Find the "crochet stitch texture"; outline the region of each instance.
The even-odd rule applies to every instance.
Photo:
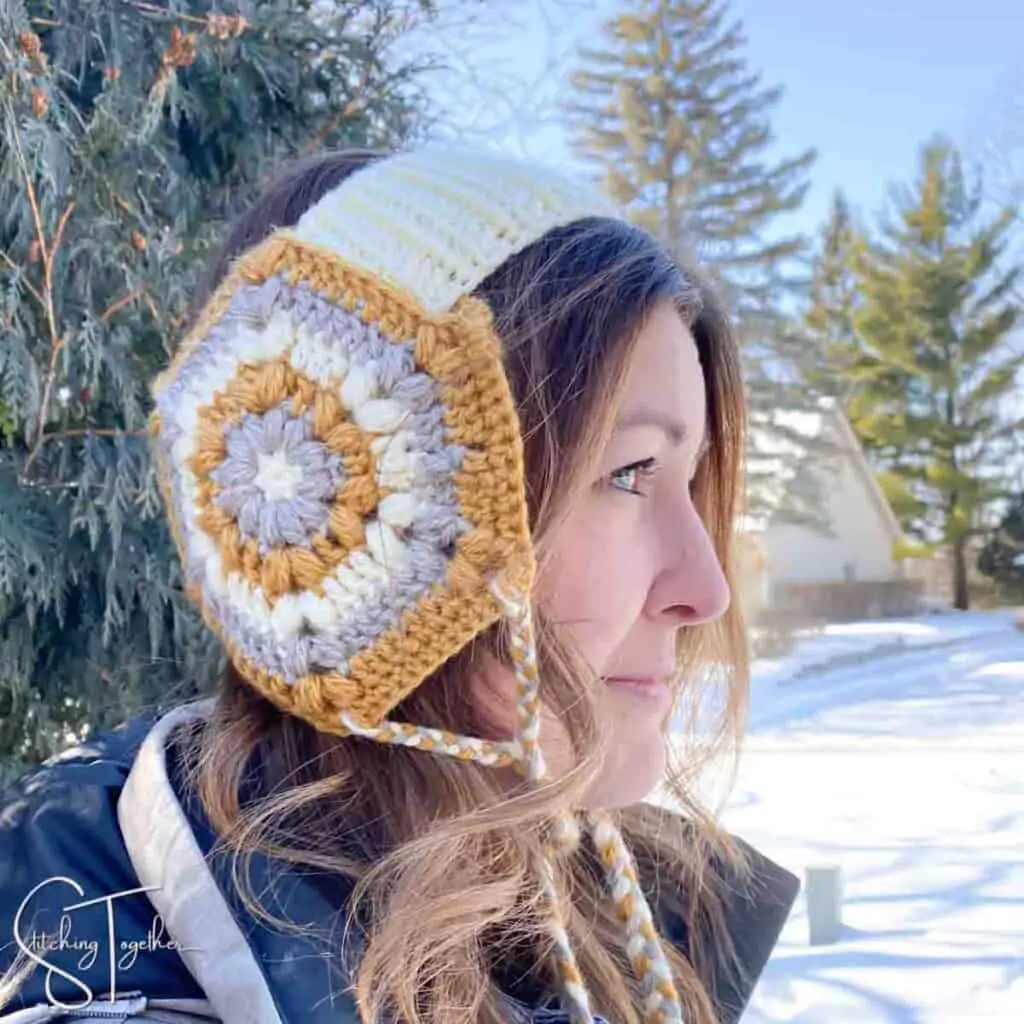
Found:
[[[343,711],[361,725],[377,724],[418,683],[501,614],[486,581],[502,571],[523,591],[528,591],[534,569],[523,500],[522,458],[515,412],[486,305],[467,297],[451,314],[426,315],[397,289],[282,231],[242,258],[168,372],[157,385],[158,449],[171,513],[191,590],[245,678],[279,706],[325,731],[344,732]]]
[[[530,598],[535,566],[528,524],[520,427],[490,310],[471,291],[504,261],[554,228],[589,216],[621,216],[599,192],[542,167],[484,153],[431,146],[385,158],[358,171],[309,209],[292,230],[279,230],[239,258],[154,386],[152,429],[158,474],[190,596],[244,678],[277,707],[331,734],[354,735],[493,765],[513,765],[535,783],[548,774],[539,742],[540,696]],[[508,620],[518,692],[517,734],[504,743],[389,720],[388,714],[440,665],[500,618]],[[681,1021],[680,1002],[630,855],[610,815],[594,814],[587,821],[627,935],[628,955],[645,988],[647,1021]],[[536,866],[568,1007],[578,1022],[594,1019],[565,924],[549,858]],[[551,844],[575,842],[582,822],[570,814],[552,825]]]

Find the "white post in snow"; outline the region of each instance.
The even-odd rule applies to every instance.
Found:
[[[842,899],[840,866],[821,864],[806,867],[805,892],[809,930],[809,941],[811,945],[831,944],[839,940],[842,924]]]

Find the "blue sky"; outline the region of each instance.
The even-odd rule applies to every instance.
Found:
[[[1019,119],[1024,117],[1024,0],[860,0],[855,4],[832,4],[818,0],[732,0],[731,11],[745,23],[751,67],[761,71],[766,84],[786,87],[773,119],[779,154],[791,154],[813,145],[819,152],[808,200],[792,226],[813,232],[824,217],[833,188],[841,185],[862,213],[871,214],[883,204],[889,183],[912,178],[919,144],[935,130],[950,134],[970,152],[982,153],[986,142],[1006,132],[1015,96]],[[477,49],[460,25],[452,36],[457,52],[474,51],[471,61],[493,89],[493,95],[475,100],[460,95],[456,104],[469,123],[495,126],[488,134],[504,145],[558,162],[572,161],[551,104],[561,90],[558,68],[568,66],[575,45],[591,33],[596,20],[582,5],[563,7],[565,0],[534,0],[533,12],[510,25],[504,42]],[[507,131],[503,121],[510,92],[514,95],[516,130]],[[602,0],[601,11],[621,9],[613,0]],[[518,7],[496,4],[503,12]]]
[[[1024,114],[1024,4],[1019,0],[860,0],[855,4],[832,4],[802,0],[737,0],[732,7],[746,23],[751,63],[764,71],[766,79],[787,87],[773,122],[780,143],[796,150],[811,144],[820,151],[806,213],[816,222],[821,218],[833,188],[841,185],[867,214],[884,202],[887,182],[913,176],[918,145],[931,131],[949,133],[967,149],[981,151],[986,138],[999,131],[1009,116],[1010,93],[1016,92],[1020,116]]]

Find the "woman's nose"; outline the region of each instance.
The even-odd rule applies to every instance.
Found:
[[[656,614],[670,616],[680,625],[693,625],[713,621],[723,615],[729,606],[731,598],[730,588],[711,538],[696,513],[691,511],[685,522],[680,524],[673,543],[668,548],[670,554],[652,589],[651,608]]]

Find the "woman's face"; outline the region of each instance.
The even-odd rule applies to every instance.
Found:
[[[607,757],[590,799],[594,806],[622,806],[641,800],[656,786],[666,767],[662,728],[671,703],[678,630],[718,618],[726,611],[731,596],[711,540],[691,500],[692,484],[705,442],[706,401],[703,374],[693,336],[668,301],[654,310],[638,339],[616,412],[615,427],[591,482],[551,541],[551,558],[540,577],[534,597],[550,620],[568,633],[601,681],[598,696],[599,722],[607,741]],[[552,771],[557,774],[567,752],[557,721],[545,720],[540,735]],[[512,678],[487,682],[514,696]]]

